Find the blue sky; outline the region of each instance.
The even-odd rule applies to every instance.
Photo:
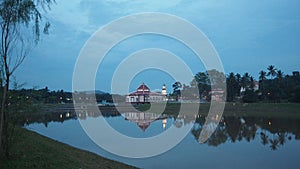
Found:
[[[188,20],[202,30],[213,44],[218,52],[226,73],[233,72],[243,73],[248,72],[257,79],[259,70],[265,70],[271,63],[288,75],[295,70],[299,70],[300,62],[300,0],[266,0],[262,1],[228,0],[156,0],[147,1],[135,0],[75,0],[71,1],[65,0],[59,0],[45,16],[52,23],[50,34],[43,37],[39,44],[29,55],[15,74],[19,82],[25,82],[27,88],[37,87],[42,88],[47,86],[52,90],[63,89],[67,91],[72,91],[72,79],[75,63],[81,49],[90,36],[101,27],[118,18],[131,14],[143,12],[162,12],[172,14]],[[128,55],[133,52],[144,48],[155,47],[169,50],[178,55],[188,64],[194,73],[205,70],[200,62],[194,61],[193,53],[174,40],[157,36],[142,36],[129,39],[119,44],[108,53],[98,72],[96,79],[96,89],[110,92],[110,80],[116,66]],[[130,90],[134,90],[143,80],[152,89],[159,89],[163,83],[166,83],[169,91],[174,80],[169,74],[155,70],[149,70],[138,74],[131,84]],[[159,77],[153,81],[153,76]]]

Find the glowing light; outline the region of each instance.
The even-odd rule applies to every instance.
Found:
[[[166,128],[167,120],[168,119],[164,119],[162,120],[163,128],[164,130]]]
[[[219,117],[219,116],[217,113],[216,118],[217,121]]]
[[[272,125],[271,121],[269,121],[268,124],[270,127]]]

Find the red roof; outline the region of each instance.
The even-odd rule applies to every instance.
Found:
[[[130,93],[129,96],[133,96],[144,95],[148,95],[151,93],[148,91],[135,91],[137,92]]]
[[[135,96],[146,95],[150,96],[148,95],[155,96],[159,96],[163,95],[161,93],[157,93],[151,92],[149,87],[143,83],[136,89],[138,90],[134,92],[129,94],[129,96]]]
[[[141,130],[142,128],[143,133],[150,125],[150,122],[138,122],[137,125],[138,125]]]
[[[138,92],[140,90],[146,91],[150,91],[150,88],[143,83],[137,88]]]

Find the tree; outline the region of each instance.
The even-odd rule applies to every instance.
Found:
[[[251,76],[250,79],[249,89],[254,90],[255,86],[255,81],[253,76]]]
[[[37,44],[39,40],[40,36],[40,31],[42,19],[42,16],[39,10],[39,5],[46,11],[55,0],[3,0],[0,4],[0,15],[1,43],[0,50],[1,66],[1,71],[3,74],[3,78],[2,83],[4,82],[2,97],[1,111],[0,132],[0,155],[3,148],[2,141],[5,134],[5,145],[5,153],[8,157],[8,140],[9,134],[7,129],[9,123],[9,119],[7,111],[7,97],[9,90],[10,77],[12,76],[15,71],[22,63],[28,54],[30,49],[30,44]],[[46,22],[43,28],[43,33],[47,33],[50,26],[50,22]],[[30,33],[25,33],[26,31],[30,31]],[[32,25],[32,29],[28,28]]]
[[[182,88],[182,84],[181,83],[177,81],[178,82],[176,82],[172,85],[173,89],[173,95],[175,95],[176,99],[176,101],[178,101],[178,97],[179,98],[181,94],[181,90],[180,89]]]
[[[261,93],[264,99],[265,91],[265,85],[264,85],[266,78],[266,72],[262,70],[262,71],[259,72],[259,88]]]
[[[282,87],[282,85],[284,74],[281,70],[278,70],[276,74],[276,78],[278,82],[279,87]]]
[[[246,90],[242,99],[243,99],[243,102],[248,103],[253,103],[257,101],[257,95],[255,91],[254,90],[246,89]]]
[[[267,69],[268,71],[268,72],[267,76],[271,76],[271,78],[272,80],[274,76],[275,77],[277,73],[276,72],[277,68],[276,70],[275,66],[271,65],[269,65]]]
[[[246,72],[241,79],[241,86],[244,88],[248,88],[250,85],[250,77],[249,73]]]
[[[222,88],[223,84],[227,83],[226,82],[226,78],[224,74],[224,73],[217,71],[219,70],[213,69],[212,70],[208,70],[207,73],[209,76],[210,85],[213,86],[215,87],[213,88]]]
[[[227,78],[227,83],[226,81],[227,87],[227,101],[233,101],[235,97],[239,91],[240,90],[239,87],[239,83],[236,78],[236,77],[232,71]]]
[[[283,77],[283,72],[280,70],[278,70],[276,74],[276,76],[278,79],[282,79]]]
[[[195,86],[198,87],[199,94],[200,98],[203,98],[203,93],[208,93],[211,89],[209,77],[207,73],[208,72],[198,72],[194,77],[193,81],[191,82],[191,86]]]

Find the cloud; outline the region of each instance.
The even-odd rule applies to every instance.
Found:
[[[46,15],[52,24],[50,31],[50,35],[45,37],[38,46],[32,53],[31,57],[35,60],[23,66],[30,68],[29,76],[34,72],[34,76],[40,77],[42,80],[46,73],[45,84],[50,84],[49,79],[54,79],[42,65],[48,58],[47,67],[55,69],[58,64],[67,65],[69,71],[63,71],[64,76],[72,76],[72,68],[81,48],[90,36],[101,27],[119,18],[130,14],[146,12],[162,12],[169,13],[184,18],[194,24],[205,33],[215,46],[224,62],[225,69],[232,71],[243,72],[247,66],[253,63],[253,70],[258,70],[261,65],[268,65],[267,60],[275,60],[273,64],[277,65],[286,66],[286,68],[281,68],[285,73],[296,68],[299,61],[300,27],[300,4],[298,0],[289,0],[288,4],[285,0],[269,1],[252,1],[240,0],[242,1],[230,0],[223,1],[217,0],[147,0],[85,0],[59,0]],[[185,60],[191,60],[185,51],[178,47],[181,44],[175,44],[169,41],[160,41],[159,38],[147,39],[138,38],[128,41],[114,51],[119,57],[114,56],[109,64],[115,61],[120,61],[124,55],[144,47],[159,47],[168,46],[164,49],[175,49],[175,53],[182,54]],[[116,32],[108,32],[103,36],[107,36],[108,40],[113,40],[121,35]],[[287,56],[285,60],[272,58],[281,56],[279,55]],[[263,56],[264,58],[258,66],[255,62]],[[123,24],[123,30],[132,29]],[[26,71],[22,71],[20,76],[23,78]],[[191,64],[191,67],[197,69],[195,65]],[[56,88],[60,88],[61,84],[57,84]],[[153,43],[147,46],[148,41]],[[292,62],[295,66],[290,68]],[[37,80],[35,84],[42,83]],[[149,22],[152,20],[146,20],[143,22]],[[57,71],[56,75],[61,73]],[[164,26],[172,26],[172,24]]]
[[[89,34],[95,31],[98,28],[91,21],[89,16],[89,12],[83,8],[81,6],[81,0],[73,0],[71,4],[70,1],[62,0],[58,2],[57,3],[57,4],[53,6],[51,10],[48,14],[48,17],[57,22],[59,22],[65,25],[69,28],[73,29],[77,31],[81,31]]]

